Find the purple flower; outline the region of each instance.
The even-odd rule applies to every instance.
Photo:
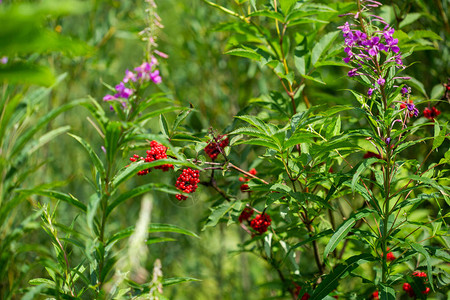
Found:
[[[406,106],[408,110],[410,113],[410,115],[414,115],[416,118],[419,114],[419,111],[418,110],[413,103],[406,103]]]
[[[391,138],[389,137],[385,139],[386,144],[389,145],[391,141]]]
[[[156,70],[150,74],[150,79],[156,84],[158,84],[162,82],[162,80],[159,74],[159,70]]]
[[[401,93],[403,97],[406,97],[407,94],[410,93],[410,88],[408,86],[404,86],[403,88],[402,86]]]
[[[134,91],[132,89],[126,88],[123,82],[120,82],[119,84],[115,86],[115,88],[117,92],[114,96],[117,98],[128,98],[132,95]]]
[[[137,81],[136,74],[135,74],[127,69],[125,73],[125,77],[123,78],[123,82],[126,83],[130,80],[134,82],[136,82]]]
[[[357,69],[355,68],[351,70],[348,72],[348,75],[349,77],[353,77],[358,75],[357,73]]]
[[[8,57],[4,56],[0,59],[0,63],[2,64],[6,64],[8,61]],[[1,2],[1,0],[0,0],[0,4]]]
[[[379,43],[380,39],[378,36],[375,36],[373,37],[365,43],[368,48],[368,54],[372,56],[376,56],[381,49],[379,48],[384,48],[384,45]]]
[[[384,86],[385,82],[385,79],[383,78],[379,78],[377,81],[377,82],[380,86]]]
[[[367,93],[369,97],[371,97],[373,93],[373,92],[375,89],[374,88],[370,88]]]
[[[342,29],[343,35],[345,37],[349,36],[348,35],[351,31],[350,26],[348,22],[346,22],[343,26],[339,26],[338,29]]]
[[[118,99],[114,96],[107,94],[109,95],[107,95],[103,97],[103,101],[109,101]]]

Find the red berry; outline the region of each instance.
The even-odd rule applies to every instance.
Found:
[[[190,168],[186,168],[188,169],[183,169],[182,172],[178,178],[176,183],[175,185],[177,189],[186,193],[194,193],[198,186],[196,185],[200,182],[199,175],[199,170],[193,170]],[[181,194],[176,194],[176,198],[181,201],[187,199],[187,197]]]
[[[150,144],[151,149],[146,151],[146,157],[139,157],[139,155],[135,154],[130,158],[130,161],[135,162],[139,160],[146,162],[150,162],[161,159],[167,159],[167,157],[166,152],[167,148],[161,144],[155,141],[151,141]],[[162,169],[163,171],[167,171],[171,168],[172,169],[175,167],[171,164],[166,164],[154,167],[156,169]],[[151,169],[149,168],[145,169],[138,172],[137,175],[145,175],[149,173],[150,173]]]
[[[252,208],[248,207],[246,207],[241,213],[238,219],[241,224],[244,220],[248,220],[252,216],[254,212]]]
[[[271,224],[271,219],[269,215],[264,213],[265,214],[259,214],[251,221],[250,225],[253,229],[261,234],[267,231],[267,229]]]
[[[430,108],[432,109],[426,108],[424,109],[424,113],[423,111],[425,117],[433,121],[434,121],[435,118],[440,115],[441,112],[437,109],[434,107]]]
[[[428,294],[430,292],[430,288],[429,287],[425,287],[427,288],[423,291],[422,290],[422,294]]]
[[[220,153],[222,152],[225,147],[229,145],[229,140],[227,136],[223,135],[219,135],[216,140],[211,140],[208,145],[204,148],[205,153],[213,160],[215,160]]]
[[[373,292],[372,295],[372,299],[375,300],[379,300],[379,294],[378,290],[377,290]]]
[[[396,258],[392,252],[388,252],[386,256],[386,260],[389,261],[394,261]]]
[[[250,190],[248,184],[242,184],[240,187],[241,192],[250,192]],[[247,182],[251,179],[246,176],[248,175],[244,175],[244,177],[240,177],[239,180],[239,181],[243,182]],[[251,175],[256,175],[257,173],[256,169],[254,168],[253,168],[247,173],[253,174]]]

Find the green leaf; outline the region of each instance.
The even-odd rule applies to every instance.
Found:
[[[62,105],[54,109],[39,119],[39,121],[32,127],[23,133],[18,139],[11,152],[12,154],[10,158],[12,158],[20,153],[20,151],[25,144],[30,141],[33,136],[41,129],[53,119],[63,112],[68,110],[74,107],[82,104],[86,102],[86,100],[77,100],[79,101],[74,101],[64,105]]]
[[[330,252],[334,251],[334,250],[340,242],[344,239],[355,224],[357,220],[358,220],[368,215],[375,213],[376,211],[372,209],[363,209],[352,216],[338,227],[328,243],[325,248],[324,253],[324,258],[326,258]]]
[[[277,20],[281,22],[282,23],[284,23],[284,18],[282,14],[278,12],[267,10],[260,10],[247,15],[250,17],[259,16],[263,16]]]
[[[98,206],[101,201],[101,200],[100,196],[96,194],[92,194],[89,200],[87,208],[86,217],[88,227],[92,230],[93,230],[94,226],[94,221],[97,211]]]
[[[320,40],[314,47],[312,51],[311,60],[311,64],[314,66],[328,49],[329,49],[334,41],[338,36],[340,33],[340,31],[335,31],[325,34]]]
[[[353,256],[348,259],[344,262],[336,266],[330,274],[326,276],[322,282],[318,285],[311,297],[310,300],[320,300],[325,298],[332,291],[337,288],[340,278],[345,276],[352,271],[362,264],[367,262],[377,260],[369,254],[361,254],[359,255]]]
[[[167,164],[179,165],[184,166],[190,167],[195,169],[199,168],[194,164],[189,162],[185,162],[173,159],[162,159],[160,160],[156,160],[152,162],[146,163],[141,161],[133,163],[128,166],[121,169],[112,180],[112,185],[114,189],[113,194],[119,185],[130,178],[135,175],[140,171],[145,169]]]
[[[17,191],[21,193],[25,193],[27,195],[33,195],[31,194],[39,195],[47,197],[65,202],[70,204],[80,209],[85,212],[87,211],[87,208],[85,204],[81,202],[76,198],[72,195],[59,192],[58,191],[50,190],[42,189],[44,190],[36,189],[18,189]]]
[[[360,176],[365,169],[369,166],[375,163],[379,162],[384,163],[384,160],[383,160],[376,158],[368,158],[370,159],[366,159],[360,164],[353,177],[351,185],[351,189],[354,191],[355,190],[355,186],[358,181]]]
[[[282,10],[285,15],[288,13],[289,13],[290,9],[297,3],[297,0],[280,0],[279,2]]]
[[[206,227],[211,227],[215,226],[226,213],[230,211],[234,207],[237,202],[229,202],[227,201],[218,206],[212,208],[212,211],[203,229],[201,230],[206,230]]]
[[[245,144],[249,145],[253,145],[265,147],[272,149],[278,152],[280,152],[280,147],[276,144],[272,142],[268,141],[264,139],[260,139],[254,138],[256,139],[245,140],[237,142],[233,145]]]
[[[94,165],[96,169],[101,175],[103,177],[105,176],[106,172],[102,162],[97,155],[90,145],[83,139],[80,137],[69,133],[69,135],[78,141],[84,148],[88,153],[92,162]]]
[[[230,50],[226,52],[225,53],[225,54],[243,57],[251,59],[259,62],[262,58],[263,57],[254,50],[249,48],[237,48],[235,49]]]
[[[185,120],[186,118],[190,113],[193,109],[193,107],[192,107],[189,109],[184,110],[178,114],[172,128],[172,132],[175,132],[181,122]]]
[[[149,191],[158,191],[170,194],[177,194],[181,193],[173,186],[170,186],[165,184],[157,183],[149,183],[135,188],[120,195],[114,200],[108,206],[106,210],[106,217],[111,213],[113,209],[125,201],[143,194]]]
[[[396,296],[395,290],[391,287],[387,285],[380,283],[378,290],[379,290],[380,300],[395,300],[396,298],[395,294]]]
[[[433,150],[438,148],[444,141],[446,137],[446,133],[447,125],[446,123],[441,132],[438,120],[435,120],[434,129],[434,135],[433,146],[432,148]]]
[[[433,290],[434,290],[433,279],[432,269],[431,265],[432,261],[430,256],[427,250],[420,244],[416,243],[412,243],[411,246],[412,248],[424,256],[426,260],[427,266],[427,273],[430,285]]]
[[[400,28],[401,28],[413,23],[419,19],[422,15],[422,13],[408,13],[405,18],[400,22],[399,27]]]
[[[168,127],[167,121],[163,114],[161,114],[159,120],[160,127],[162,132],[165,137],[169,139],[170,137],[170,133]]]
[[[187,230],[175,225],[167,224],[153,223],[149,225],[147,232],[150,233],[163,233],[161,232],[175,233],[182,234],[194,237],[199,238],[198,235],[191,231]],[[132,226],[120,231],[115,234],[107,241],[107,245],[111,244],[111,243],[122,239],[128,237],[132,235],[134,231],[134,226]]]
[[[201,280],[189,277],[173,277],[171,278],[164,278],[162,283],[164,287],[165,286],[169,286],[175,284],[183,283],[186,282],[197,281],[201,281]]]

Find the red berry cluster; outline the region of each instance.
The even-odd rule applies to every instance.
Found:
[[[200,182],[199,175],[199,170],[194,170],[190,168],[186,168],[188,169],[183,169],[182,172],[178,178],[175,186],[176,186],[177,189],[186,193],[191,193],[195,192],[198,186],[196,185]],[[181,194],[177,194],[176,197],[179,201],[185,200],[188,198],[187,197]]]
[[[248,207],[246,207],[241,213],[238,219],[241,224],[244,220],[248,221],[251,216],[252,216],[254,212],[252,208]]]
[[[245,183],[240,186],[241,193],[242,192],[249,192],[249,188],[248,184]],[[242,182],[247,182],[251,179],[247,178],[247,175],[244,175],[244,177],[239,177],[239,181]],[[255,175],[257,174],[257,172],[254,168],[249,171],[250,174]]]
[[[258,214],[250,223],[250,225],[253,229],[261,234],[267,231],[267,229],[271,224],[271,219],[269,215],[264,213],[265,214]]]
[[[211,140],[208,145],[204,148],[204,150],[209,157],[213,160],[215,160],[220,153],[222,152],[225,147],[229,145],[229,140],[227,136],[223,135],[219,135],[216,140]]]
[[[403,286],[403,290],[412,298],[416,298],[416,295],[412,286],[408,283],[404,283]],[[426,278],[427,276],[428,275],[424,272],[416,271],[411,274],[416,277],[422,278]],[[430,288],[428,287],[427,286],[423,292],[422,290],[422,294],[427,294],[430,292]]]
[[[434,123],[434,120],[436,117],[440,115],[441,111],[440,111],[434,107],[430,108],[425,108],[423,112],[424,116],[428,119],[432,120]]]
[[[139,160],[143,160],[145,162],[151,162],[157,160],[163,159],[167,159],[167,153],[166,155],[167,148],[161,144],[153,140],[153,141],[150,142],[150,150],[145,151],[147,154],[145,158],[141,157],[136,154],[133,155],[130,159],[131,162],[135,162]],[[163,171],[167,171],[174,168],[175,167],[171,164],[163,164],[165,165],[156,166],[155,169],[162,169]],[[138,172],[137,175],[144,175],[148,174],[151,170],[150,168],[146,169],[145,169]]]

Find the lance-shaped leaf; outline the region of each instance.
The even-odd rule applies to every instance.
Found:
[[[175,225],[167,224],[154,223],[149,225],[147,232],[150,233],[175,233],[182,234],[194,237],[199,238],[198,235],[191,231],[187,230]],[[131,236],[133,233],[135,228],[136,227],[132,226],[120,231],[115,234],[107,241],[107,245],[111,244],[111,243],[122,239]]]
[[[412,243],[411,246],[412,248],[424,256],[426,260],[427,266],[427,275],[432,289],[434,290],[433,280],[431,264],[432,263],[431,258],[427,250],[420,244],[416,243]]]
[[[103,163],[89,144],[82,138],[78,136],[69,133],[69,135],[78,141],[84,148],[88,153],[90,158],[96,169],[101,175],[103,177],[105,176],[106,172]]]
[[[185,162],[173,159],[162,159],[160,160],[156,160],[152,162],[146,163],[141,161],[133,163],[132,164],[121,169],[112,180],[112,184],[113,188],[112,195],[119,185],[127,180],[142,170],[166,164],[180,165],[190,167],[195,169],[199,168],[194,164],[189,162]]]
[[[16,190],[21,193],[25,193],[27,195],[39,195],[47,197],[65,202],[70,204],[80,209],[85,212],[86,212],[87,208],[85,204],[81,202],[76,198],[72,195],[63,193],[57,191],[44,189],[45,190],[41,190],[36,188],[37,189],[22,189]]]
[[[164,287],[165,286],[168,286],[181,283],[195,281],[202,281],[200,280],[195,278],[187,277],[174,277],[170,278],[164,278],[162,283]]]
[[[310,300],[320,300],[325,298],[332,291],[337,288],[340,279],[359,266],[365,263],[377,260],[372,255],[368,254],[362,254],[351,257],[341,264],[337,265],[330,274],[326,276],[322,282],[318,285],[311,297]]]
[[[324,253],[324,258],[326,258],[330,252],[334,251],[334,250],[337,246],[348,234],[352,228],[356,223],[356,221],[366,216],[371,214],[376,213],[376,211],[372,209],[367,209],[367,208],[360,211],[353,215],[347,220],[339,226],[333,235],[325,248]]]
[[[380,283],[378,290],[379,290],[380,300],[395,300],[396,298],[395,294],[395,290],[391,287],[387,285]]]
[[[328,49],[330,48],[333,42],[338,36],[340,32],[341,31],[335,31],[329,33],[322,37],[320,41],[315,45],[312,51],[311,60],[311,64],[314,66]]]
[[[377,158],[368,158],[370,159],[366,159],[360,164],[355,173],[352,180],[351,187],[354,192],[357,181],[358,183],[359,178],[364,170],[371,165],[378,162],[384,162],[385,161]]]
[[[222,204],[212,208],[212,211],[203,229],[201,230],[206,230],[206,227],[212,227],[216,225],[225,214],[231,210],[235,206],[237,202],[224,202]]]

